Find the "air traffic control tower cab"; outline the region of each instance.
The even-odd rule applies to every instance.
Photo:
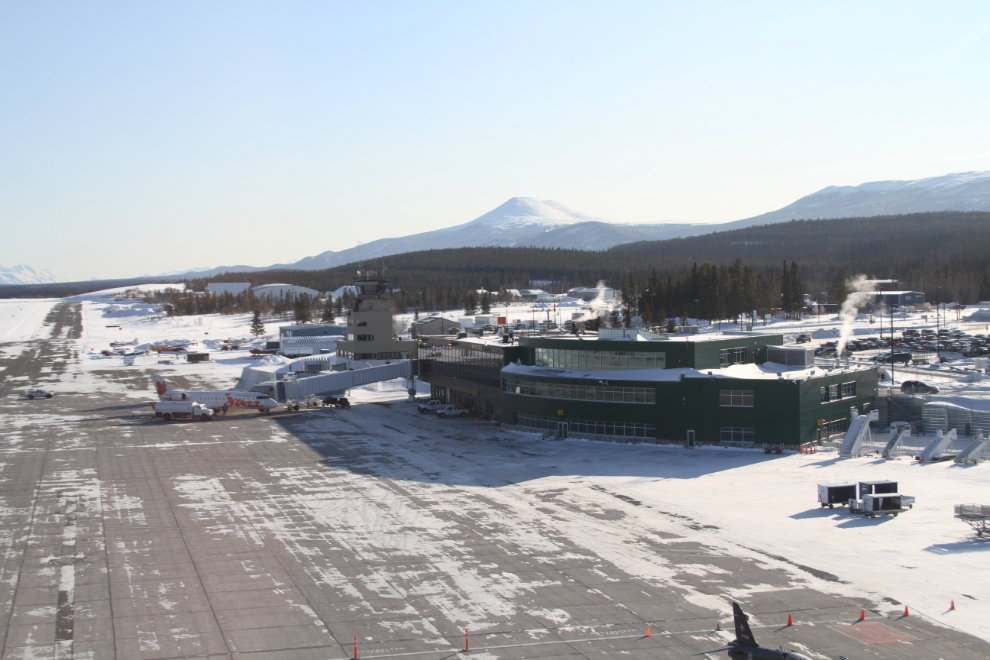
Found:
[[[346,325],[347,331],[346,340],[336,342],[338,357],[347,361],[350,368],[357,368],[387,364],[398,360],[415,358],[417,342],[412,340],[397,340],[394,335],[391,303],[387,278],[377,270],[362,270],[357,272],[354,284],[357,290],[357,298],[348,312]]]

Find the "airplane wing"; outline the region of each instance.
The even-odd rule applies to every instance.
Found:
[[[727,651],[732,649],[736,647],[731,646],[727,646],[712,650],[694,654],[691,655],[696,656],[704,655],[726,651]]]

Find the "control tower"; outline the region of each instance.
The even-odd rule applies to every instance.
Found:
[[[337,353],[339,358],[347,361],[350,368],[357,368],[387,364],[398,360],[416,358],[417,341],[412,340],[401,341],[394,338],[391,301],[389,294],[388,280],[380,271],[370,270],[358,271],[354,283],[357,290],[357,300],[347,313],[347,339],[337,342]]]

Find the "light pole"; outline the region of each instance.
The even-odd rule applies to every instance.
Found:
[[[941,297],[942,287],[936,287],[937,292],[936,313],[936,328],[937,332],[936,339],[937,351],[937,355],[940,359],[940,345],[939,322],[939,306],[941,301]]]
[[[824,297],[824,292],[820,291],[818,293],[818,309],[819,321],[821,325],[822,302],[822,298]]]
[[[700,326],[700,320],[698,314],[698,307],[699,299],[695,299],[696,322],[696,326]]]
[[[656,316],[655,299],[656,293],[654,292],[650,292],[651,300],[650,316],[651,326],[651,330],[655,332],[657,331],[656,324]]]

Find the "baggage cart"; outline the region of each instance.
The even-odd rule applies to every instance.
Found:
[[[986,534],[990,535],[990,505],[970,504],[958,504],[954,506],[955,512],[954,517],[970,525],[975,532],[978,538]]]
[[[840,483],[836,484],[818,484],[818,500],[821,507],[825,507],[834,508],[835,505],[845,505],[851,500],[855,500],[857,492],[857,485],[854,483]]]

